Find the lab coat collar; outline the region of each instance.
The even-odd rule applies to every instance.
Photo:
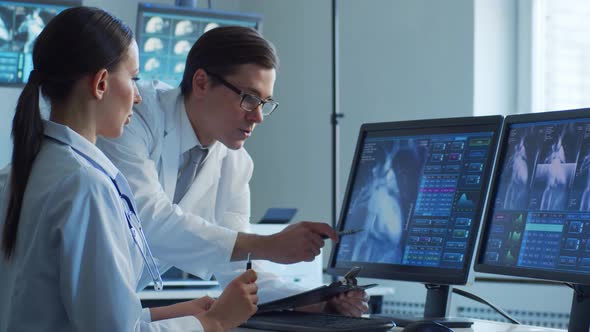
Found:
[[[78,153],[82,154],[85,157],[90,159],[103,169],[110,178],[115,179],[119,171],[111,161],[105,156],[103,152],[92,143],[68,127],[48,120],[44,120],[44,133],[45,135],[71,147]]]

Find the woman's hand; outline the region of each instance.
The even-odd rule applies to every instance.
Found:
[[[210,332],[225,331],[238,326],[244,322],[257,311],[258,296],[257,293],[258,288],[255,282],[257,278],[257,276],[254,270],[248,270],[236,278],[226,287],[221,295],[217,300],[213,302],[209,310],[197,315],[206,332]]]

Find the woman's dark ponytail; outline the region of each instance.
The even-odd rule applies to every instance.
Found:
[[[3,232],[2,246],[2,250],[6,259],[10,259],[15,247],[20,215],[23,199],[28,181],[34,161],[40,149],[43,137],[43,123],[41,117],[39,106],[39,86],[41,82],[41,77],[40,73],[32,71],[28,82],[25,86],[19,97],[12,125],[12,133],[13,143],[12,160],[10,182],[10,195]]]

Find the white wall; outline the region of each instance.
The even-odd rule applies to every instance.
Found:
[[[517,43],[518,19],[523,17],[517,17],[519,2],[511,0],[475,0],[474,38],[474,60],[475,64],[474,91],[474,115],[486,115],[501,114],[505,115],[517,113],[518,79],[519,69],[517,65],[518,49],[523,50],[523,46],[519,48]]]

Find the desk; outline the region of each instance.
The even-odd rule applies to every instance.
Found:
[[[458,329],[454,329],[455,332],[568,332],[563,330],[535,327],[520,325],[515,325],[511,324],[488,321],[480,320],[473,319],[474,323],[471,328]],[[243,328],[237,328],[232,330],[232,332],[242,332],[263,331]],[[390,331],[395,332],[402,331],[402,328],[395,328]]]

